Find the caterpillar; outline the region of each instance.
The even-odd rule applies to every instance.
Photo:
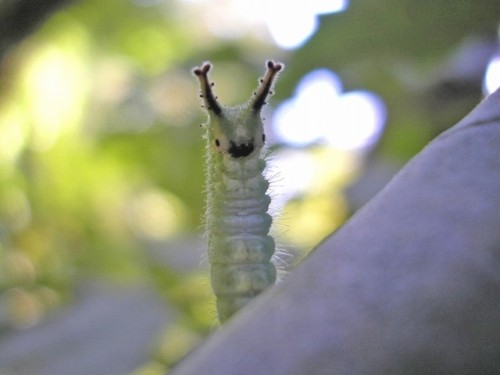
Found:
[[[267,211],[271,200],[266,192],[270,184],[263,175],[266,164],[262,150],[266,140],[261,117],[261,111],[279,73],[283,68],[283,64],[267,61],[267,70],[257,89],[246,104],[234,107],[227,107],[220,105],[212,90],[213,84],[207,77],[212,65],[207,62],[193,69],[194,75],[198,78],[201,90],[200,96],[208,115],[208,122],[204,124],[206,144],[206,201],[205,222],[208,241],[208,256],[212,289],[216,297],[216,305],[218,318],[221,323],[225,321],[262,291],[275,283],[277,270],[271,261],[275,248],[274,239],[268,234],[273,219]]]

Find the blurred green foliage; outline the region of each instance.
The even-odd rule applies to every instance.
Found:
[[[175,335],[190,343],[184,351],[211,329],[213,314],[205,270],[196,266],[181,268],[170,262],[168,253],[160,263],[150,248],[159,246],[166,252],[180,253],[170,241],[200,236],[204,183],[203,163],[204,145],[198,124],[205,120],[198,101],[198,89],[189,69],[208,58],[216,64],[213,76],[218,93],[228,105],[244,101],[255,85],[267,58],[280,58],[288,65],[272,103],[290,97],[299,78],[317,67],[328,67],[339,73],[347,90],[362,89],[372,90],[385,100],[389,115],[386,132],[379,147],[350,166],[349,179],[340,182],[327,173],[328,159],[323,159],[325,181],[332,183],[306,197],[299,197],[290,203],[285,224],[293,234],[287,238],[299,246],[312,245],[294,228],[311,228],[314,243],[345,220],[346,202],[338,195],[345,185],[362,172],[365,161],[383,156],[401,163],[416,152],[446,125],[453,124],[481,98],[481,77],[452,76],[459,82],[466,78],[472,90],[458,88],[443,97],[440,80],[454,51],[468,38],[494,41],[499,11],[498,1],[432,1],[354,0],[346,12],[322,17],[320,29],[308,43],[295,51],[282,51],[271,43],[250,35],[224,39],[210,33],[199,17],[210,5],[176,1],[141,2],[110,0],[81,0],[53,14],[41,28],[11,50],[2,63],[0,80],[0,311],[8,311],[0,317],[2,328],[34,324],[49,310],[71,299],[74,286],[80,280],[92,277],[124,282],[146,282],[156,286],[167,302],[181,310],[180,324],[187,329],[174,328]],[[182,353],[166,343],[166,362],[175,361]],[[449,115],[437,124],[431,119],[447,105]]]

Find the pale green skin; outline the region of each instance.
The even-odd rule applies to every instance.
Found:
[[[263,134],[263,125],[260,115],[261,108],[254,109],[255,96],[248,104],[232,108],[222,107],[217,102],[219,113],[208,109],[209,120],[206,125],[207,157],[207,174],[206,187],[207,191],[206,228],[208,236],[208,258],[210,266],[212,288],[216,297],[217,310],[219,321],[224,322],[253,298],[274,283],[276,279],[276,269],[271,261],[275,248],[274,239],[268,234],[273,218],[267,213],[271,198],[266,194],[269,184],[262,173],[267,164],[261,152],[264,145]],[[235,144],[253,144],[253,150],[246,155],[235,156],[230,150],[231,141]],[[203,97],[213,94],[203,85],[209,81],[201,79]],[[266,96],[270,86],[263,93],[261,88],[257,94]],[[267,79],[272,80],[279,69]],[[205,99],[205,105],[209,108],[209,103]]]
[[[254,297],[276,281],[276,269],[270,261],[275,249],[274,241],[268,234],[273,219],[267,212],[271,198],[266,194],[269,184],[262,174],[266,164],[261,155],[262,143],[247,157],[234,158],[222,149],[226,141],[225,134],[218,134],[221,145],[218,149],[215,145],[215,135],[222,126],[215,116],[211,116],[211,121],[207,127],[207,202],[206,221],[208,237],[208,257],[211,268],[211,281],[213,290],[217,298],[217,311],[220,322],[227,319]],[[246,133],[260,134],[262,140],[262,123],[259,116],[248,116],[249,111],[239,111],[235,109],[223,109],[223,113],[231,117],[231,121],[242,121],[242,130]]]

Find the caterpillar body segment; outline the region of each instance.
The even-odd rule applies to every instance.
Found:
[[[205,125],[207,179],[206,183],[207,203],[205,218],[208,241],[208,259],[210,264],[211,282],[217,301],[217,310],[219,321],[224,322],[253,298],[265,289],[274,284],[276,277],[276,269],[271,261],[275,248],[274,239],[268,234],[273,218],[267,213],[271,200],[267,192],[269,184],[262,174],[267,164],[262,154],[265,138],[263,125],[260,114],[276,78],[283,65],[269,61],[266,73],[256,91],[248,103],[235,107],[226,107],[221,105],[214,94],[208,76],[211,66],[208,62],[192,71],[199,79],[204,106],[209,116],[209,122]]]

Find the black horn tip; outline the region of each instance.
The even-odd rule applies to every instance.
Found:
[[[200,67],[196,67],[193,69],[193,73],[197,76],[206,75],[210,69],[211,68],[211,64],[207,62],[206,62]]]

